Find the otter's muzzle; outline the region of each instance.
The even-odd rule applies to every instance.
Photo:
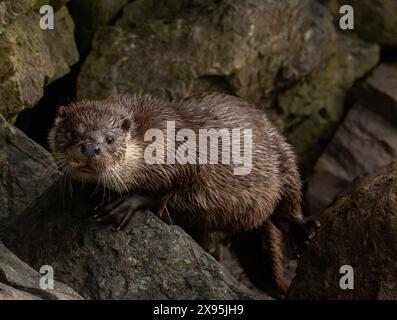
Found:
[[[101,154],[101,150],[99,146],[97,144],[87,143],[89,144],[85,144],[81,145],[80,150],[83,155],[89,158],[92,157],[96,157],[100,155]]]

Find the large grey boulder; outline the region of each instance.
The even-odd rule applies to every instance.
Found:
[[[308,180],[306,198],[312,214],[321,213],[335,198],[339,194],[346,191],[354,181],[371,174],[397,160],[397,68],[381,64],[365,82],[359,94],[359,100],[349,112],[327,147],[315,165],[313,173]]]
[[[0,201],[1,205],[0,210],[0,223],[20,214],[26,209],[31,206],[38,197],[53,184],[58,177],[58,172],[51,155],[39,145],[35,143],[19,130],[10,124],[0,116]]]
[[[112,226],[101,226],[92,218],[93,208],[100,202],[101,196],[92,196],[92,189],[88,188],[78,189],[74,186],[73,198],[69,198],[67,194],[61,194],[56,186],[39,199],[34,206],[0,231],[0,235],[6,245],[36,269],[45,264],[53,267],[55,279],[72,287],[85,298],[92,299],[252,299],[256,296],[233,278],[226,269],[196,243],[179,227],[167,224],[150,212],[138,212],[126,231],[118,231]]]
[[[379,60],[378,46],[371,46],[357,40],[351,40],[337,36],[331,17],[327,10],[315,1],[309,0],[277,1],[265,0],[234,1],[224,0],[216,2],[205,0],[187,1],[137,1],[130,3],[124,7],[123,14],[112,26],[98,29],[92,43],[92,50],[83,66],[78,79],[78,97],[96,99],[127,92],[146,92],[168,99],[177,99],[204,91],[221,91],[243,97],[263,108],[270,108],[269,114],[296,147],[299,153],[303,153],[331,131],[342,115],[345,95],[355,80],[370,70]]]
[[[42,289],[40,286],[40,279],[44,274],[41,275],[19,259],[9,250],[4,245],[0,240],[0,300],[79,300],[83,298],[73,290],[65,285],[54,280],[54,289]]]
[[[397,300],[397,162],[388,168],[384,173],[359,187],[350,194],[338,199],[320,218],[322,226],[316,238],[310,245],[298,263],[297,274],[291,285],[289,292],[289,298],[294,299],[359,299],[363,300],[380,299]],[[342,289],[340,285],[341,277],[347,272],[340,273],[340,268],[346,264],[353,268],[353,289]],[[341,279],[343,284],[347,283],[345,279]]]
[[[48,3],[48,1],[7,0],[0,3],[0,100],[3,102],[0,107],[0,114],[9,120],[25,108],[34,106],[43,95],[45,86],[54,80],[63,76],[70,71],[70,66],[78,61],[78,54],[74,39],[74,24],[65,6],[62,6],[55,12],[54,30],[41,30],[39,24],[40,18],[39,9],[42,4]]]

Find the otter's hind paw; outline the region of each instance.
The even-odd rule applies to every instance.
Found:
[[[317,232],[320,227],[320,222],[317,220],[308,220],[305,222],[297,222],[292,225],[290,229],[289,241],[290,253],[290,258],[295,259],[299,258],[308,245],[311,240],[316,236]]]

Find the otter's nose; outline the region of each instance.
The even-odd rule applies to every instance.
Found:
[[[81,145],[80,149],[82,154],[88,157],[93,157],[98,156],[101,152],[101,150],[99,146],[98,145],[89,143],[90,144],[85,144]]]

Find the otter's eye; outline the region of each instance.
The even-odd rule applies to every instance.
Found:
[[[113,142],[113,138],[111,136],[107,136],[106,139],[105,139],[108,144],[112,144]]]

